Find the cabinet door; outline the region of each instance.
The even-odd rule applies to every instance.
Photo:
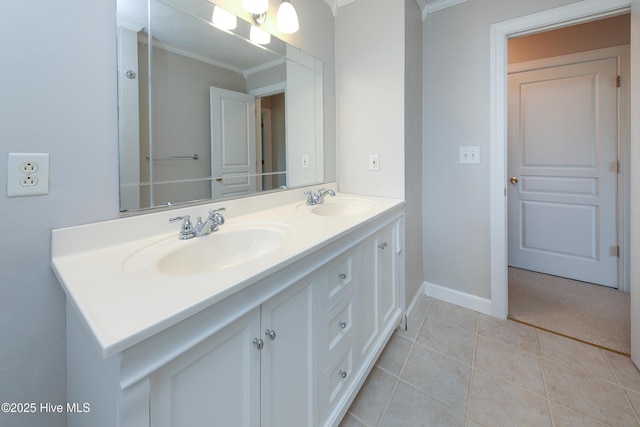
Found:
[[[378,335],[379,327],[379,302],[377,256],[377,237],[373,236],[365,240],[360,246],[361,254],[361,261],[360,282],[358,285],[358,323],[359,349],[358,360],[369,352],[375,342]]]
[[[260,426],[260,353],[252,344],[253,339],[260,335],[260,310],[257,308],[198,345],[165,365],[151,376],[151,396],[150,411],[151,425],[158,427],[170,426],[174,427],[223,426]]]
[[[398,300],[396,280],[396,267],[395,258],[396,254],[395,247],[395,223],[386,227],[379,232],[377,236],[377,258],[376,262],[378,271],[379,306],[380,314],[381,330],[390,321],[393,319],[393,315],[397,310],[398,304]]]
[[[316,390],[317,366],[316,350],[317,335],[315,331],[317,323],[316,293],[317,289],[317,274],[312,274],[271,299],[262,305],[262,336],[264,347],[261,353],[261,364],[262,372],[261,393],[262,425],[276,427],[315,426],[317,417],[317,394]]]
[[[360,356],[365,357],[376,346],[380,336],[380,331],[392,321],[398,310],[398,291],[396,277],[395,229],[397,222],[385,227],[361,244],[361,276],[362,280],[358,287],[359,303],[359,316]]]

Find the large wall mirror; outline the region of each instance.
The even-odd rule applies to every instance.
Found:
[[[120,210],[124,212],[201,200],[240,197],[262,192],[324,182],[323,151],[323,85],[322,62],[224,11],[206,0],[117,0],[120,179]]]

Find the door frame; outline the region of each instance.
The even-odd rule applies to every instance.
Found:
[[[573,4],[494,24],[490,28],[490,186],[490,227],[491,241],[490,245],[491,271],[491,315],[505,320],[508,312],[507,216],[506,186],[507,172],[506,152],[507,148],[507,83],[508,79],[507,48],[508,38],[545,31],[628,12],[637,0],[585,0]],[[639,129],[631,131],[631,143],[640,138]],[[634,19],[632,14],[632,37],[631,44],[633,47]],[[634,102],[632,97],[632,111]]]
[[[616,216],[617,231],[616,236],[620,250],[617,269],[617,289],[629,293],[629,267],[630,263],[629,250],[630,244],[629,221],[630,175],[626,172],[630,170],[629,152],[630,144],[629,138],[630,120],[629,104],[630,58],[630,44],[625,44],[611,47],[595,49],[587,51],[556,56],[510,64],[508,64],[508,74],[531,71],[588,62],[610,59],[617,59],[618,74],[625,90],[618,90],[617,109],[617,128],[618,138],[616,150],[622,173],[617,173]],[[507,219],[509,216],[509,210],[507,206]]]

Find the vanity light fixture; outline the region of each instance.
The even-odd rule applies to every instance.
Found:
[[[242,3],[243,8],[250,14],[254,22],[258,25],[263,24],[266,20],[266,16],[268,9],[268,0],[243,0]]]
[[[211,21],[214,26],[221,29],[230,31],[236,28],[237,24],[237,17],[233,14],[217,6],[214,6],[212,17]]]
[[[261,29],[254,25],[252,25],[250,29],[250,39],[253,43],[263,45],[269,44],[271,35],[267,32]]]
[[[280,32],[285,33],[294,33],[298,31],[299,27],[299,23],[297,14],[294,7],[289,0],[283,0],[279,7],[277,15],[277,27]]]
[[[295,33],[299,28],[299,23],[297,14],[290,0],[282,0],[277,13],[277,27],[280,32],[288,34],[291,33]],[[268,9],[268,0],[243,0],[242,3],[243,7],[250,15],[256,25],[262,25],[266,20],[266,16]]]

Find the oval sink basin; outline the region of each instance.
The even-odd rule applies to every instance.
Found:
[[[270,225],[261,226],[257,225],[243,226],[226,224],[218,231],[202,237],[185,240],[179,240],[177,236],[148,246],[136,252],[125,261],[124,270],[130,272],[140,271],[152,267],[162,274],[172,276],[188,276],[204,274],[237,266],[269,253],[284,244],[290,232],[286,227]]]
[[[323,216],[346,216],[360,214],[368,211],[374,207],[375,203],[369,200],[356,198],[330,199],[328,197],[322,204],[311,206],[302,205],[301,208],[305,208],[313,214]]]

